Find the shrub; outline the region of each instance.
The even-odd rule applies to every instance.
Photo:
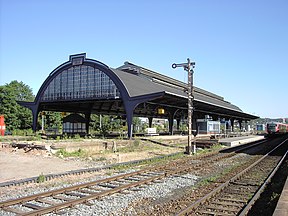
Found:
[[[37,183],[41,183],[45,182],[46,179],[44,175],[43,174],[42,172],[38,177],[37,179]]]
[[[83,157],[87,155],[87,152],[80,148],[76,151],[71,152],[67,152],[65,149],[61,149],[56,152],[56,156],[58,156],[58,158],[61,154],[64,157]]]

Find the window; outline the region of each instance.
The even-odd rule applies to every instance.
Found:
[[[103,72],[98,69],[91,66],[82,65],[73,66],[67,70],[64,70],[55,77],[50,83],[46,89],[43,96],[41,100],[44,101],[53,101],[57,100],[61,101],[77,99],[89,99],[106,98],[104,99],[120,97],[120,93],[116,86],[110,78]]]

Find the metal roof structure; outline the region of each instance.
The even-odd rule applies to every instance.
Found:
[[[156,72],[128,62],[116,69],[110,67],[98,61],[86,58],[86,54],[71,55],[68,61],[64,63],[51,72],[40,88],[37,94],[34,102],[19,102],[19,104],[31,109],[33,114],[33,130],[36,131],[37,116],[40,111],[53,111],[77,113],[81,113],[85,114],[88,126],[91,113],[99,114],[118,115],[126,118],[128,125],[128,136],[132,137],[132,116],[147,117],[151,119],[155,117],[169,119],[169,128],[172,133],[173,119],[187,118],[187,84]],[[202,118],[206,115],[210,115],[215,118],[236,119],[240,121],[247,121],[259,117],[245,113],[238,107],[226,101],[220,96],[196,87],[194,87],[194,111],[193,115],[194,119]],[[157,112],[158,108],[165,109],[164,113],[160,114]]]
[[[177,108],[186,109],[187,105],[187,84],[172,78],[168,77],[147,69],[125,61],[124,65],[116,69],[112,69],[120,78],[125,84],[130,96],[133,97],[139,96],[148,95],[152,93],[159,93],[161,92],[165,94],[161,99],[157,99],[159,104],[165,104],[165,106],[173,107]],[[222,97],[194,86],[194,112],[201,112],[208,114],[238,119],[247,120],[258,118],[257,116],[252,115],[245,113],[238,107],[234,105],[227,101]]]

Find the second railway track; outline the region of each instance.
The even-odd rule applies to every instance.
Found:
[[[205,196],[192,204],[177,214],[178,215],[241,215],[245,215],[260,195],[264,188],[278,168],[288,153],[288,149],[287,145],[288,139],[286,139],[273,149],[247,168],[216,188]]]
[[[89,200],[98,199],[111,194],[124,192],[132,189],[136,190],[146,185],[160,180],[169,176],[184,174],[193,171],[198,170],[206,166],[206,165],[222,159],[234,156],[236,152],[231,152],[229,153],[215,153],[207,155],[204,157],[198,157],[197,160],[186,159],[184,160],[171,162],[168,164],[160,166],[147,168],[141,170],[104,179],[90,182],[47,192],[28,196],[16,199],[0,202],[0,208],[6,212],[10,212],[16,215],[42,215],[51,212],[55,212],[62,213],[66,211],[66,208],[73,207],[79,204],[90,205]],[[260,144],[258,142],[254,145]]]

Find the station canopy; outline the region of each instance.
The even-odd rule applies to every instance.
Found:
[[[128,62],[121,66],[115,69],[108,66],[96,60],[86,58],[86,53],[71,55],[68,61],[64,63],[51,72],[40,88],[37,94],[34,102],[17,102],[21,105],[31,109],[33,114],[33,129],[36,130],[37,116],[40,111],[51,111],[77,113],[81,113],[85,114],[88,122],[91,114],[98,114],[117,115],[127,119],[128,127],[128,134],[132,135],[130,131],[133,117],[136,116],[140,117],[157,118],[180,119],[187,118],[188,97],[187,92],[187,83],[174,79],[156,72]],[[193,114],[193,118],[203,118],[206,114],[217,118],[234,119],[247,121],[258,117],[244,112],[238,107],[225,100],[220,96],[196,87],[194,87]]]

